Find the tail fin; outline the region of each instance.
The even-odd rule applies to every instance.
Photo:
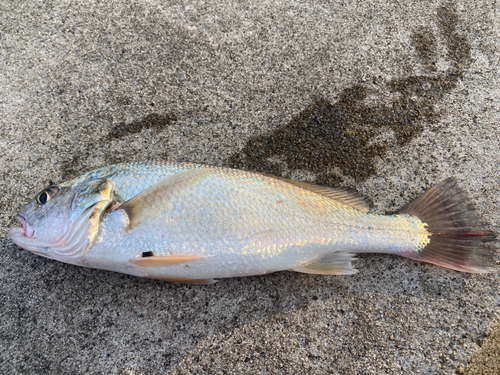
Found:
[[[456,185],[456,181],[452,177],[444,181],[430,189],[421,196],[400,210],[399,213],[418,217],[422,222],[427,224],[427,230],[431,233],[430,242],[425,248],[418,253],[411,253],[397,254],[413,259],[438,265],[460,271],[474,273],[485,273],[493,271],[490,251],[486,247],[482,246],[482,242],[492,241],[496,238],[491,230],[486,228],[479,228],[480,220],[474,206],[469,200],[467,194]]]

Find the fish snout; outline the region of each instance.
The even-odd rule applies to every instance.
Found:
[[[23,231],[22,235],[28,238],[32,238],[34,234],[34,228],[22,215],[18,215],[17,214],[16,219],[21,222],[23,230]]]
[[[49,251],[48,247],[40,246],[45,244],[36,239],[34,235],[35,230],[33,226],[21,215],[17,215],[16,219],[21,222],[22,226],[16,226],[11,228],[9,232],[9,236],[15,244],[16,244],[20,247],[37,254],[42,256],[49,257]]]

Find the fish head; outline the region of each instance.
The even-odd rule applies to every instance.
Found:
[[[9,233],[10,238],[19,246],[34,253],[53,259],[69,262],[71,258],[77,257],[94,241],[97,236],[102,218],[109,207],[113,204],[116,194],[116,186],[112,181],[100,179],[81,181],[72,181],[56,186],[50,186],[39,193],[26,205],[20,211],[16,217],[21,223],[22,227],[12,227]]]

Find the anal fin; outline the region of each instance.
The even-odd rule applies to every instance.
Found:
[[[292,269],[292,271],[303,273],[327,275],[349,275],[357,273],[357,270],[352,267],[351,261],[354,260],[353,255],[355,254],[347,253],[330,253],[312,262]]]

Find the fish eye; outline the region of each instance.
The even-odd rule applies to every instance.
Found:
[[[50,186],[42,191],[42,192],[38,194],[36,200],[39,205],[43,205],[44,204],[53,198],[59,191],[59,187],[55,186]]]

